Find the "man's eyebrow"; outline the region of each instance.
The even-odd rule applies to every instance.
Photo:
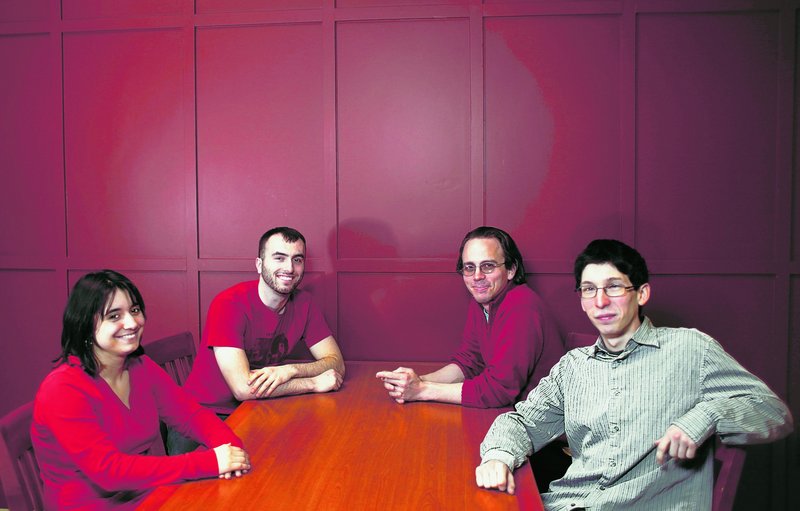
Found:
[[[612,277],[603,281],[604,283],[623,282],[624,284],[624,278],[620,277]],[[582,280],[581,285],[592,285],[596,287],[598,286],[598,285],[591,281],[583,281]]]
[[[280,256],[293,258],[298,257],[304,258],[305,256],[304,254],[300,253],[290,256],[288,254],[281,252],[274,252],[271,257],[280,257]]]
[[[472,261],[464,261],[463,263],[464,265],[468,264],[481,265],[479,264],[490,263],[497,263],[497,261],[493,259],[487,259],[489,260],[484,260],[477,263],[473,263]]]

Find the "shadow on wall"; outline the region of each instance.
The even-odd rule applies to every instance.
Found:
[[[338,276],[338,264],[340,247],[347,246],[349,252],[360,254],[360,257],[368,259],[392,259],[397,257],[397,240],[391,228],[384,222],[369,218],[354,218],[340,222],[337,229],[330,230],[327,240],[328,269],[323,277],[304,284],[304,289],[328,296],[332,296],[334,290],[339,289]],[[361,287],[370,295],[364,300],[358,300],[368,304],[368,310],[342,310],[338,312],[340,317],[352,314],[369,316],[369,324],[378,324],[392,314],[394,308],[390,303],[390,291],[385,287],[368,287]],[[359,351],[353,344],[353,340],[339,339],[338,333],[342,326],[331,322],[330,326],[346,359],[361,359]],[[313,358],[304,343],[298,343],[290,355],[291,359],[309,360]],[[348,303],[347,297],[339,297],[339,302]],[[324,304],[318,303],[323,308]]]
[[[338,228],[338,240],[336,230],[332,230],[328,239],[328,249],[331,262],[337,261],[342,247],[348,247],[349,252],[362,254],[361,257],[375,259],[389,259],[397,257],[397,239],[389,225],[373,218],[352,218],[340,222]]]
[[[397,239],[392,229],[387,223],[371,218],[356,217],[341,221],[336,229],[331,231],[328,238],[328,252],[333,269],[327,276],[327,284],[330,290],[337,290],[339,307],[337,308],[340,331],[349,330],[347,325],[352,325],[354,317],[360,317],[359,321],[375,327],[392,323],[391,316],[397,313],[391,302],[391,290],[379,279],[373,278],[374,274],[352,274],[340,276],[337,270],[340,253],[358,254],[358,258],[379,259],[392,259],[397,257]],[[373,339],[361,339],[357,332],[350,332],[355,338],[343,339],[340,343],[345,358],[360,359],[366,358],[360,346],[373,342]],[[356,299],[347,295],[355,291],[367,295]],[[340,285],[341,278],[348,279],[350,285]],[[379,331],[374,331],[375,339],[380,339]],[[346,304],[359,303],[361,307],[353,307]],[[365,327],[361,332],[371,330]]]

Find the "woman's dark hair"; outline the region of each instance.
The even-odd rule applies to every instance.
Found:
[[[62,352],[54,362],[59,363],[67,362],[69,355],[78,357],[84,370],[92,377],[98,373],[98,364],[94,354],[96,324],[109,306],[116,289],[125,292],[133,305],[137,305],[145,318],[145,305],[139,290],[126,276],[112,270],[103,270],[83,276],[75,285],[70,294],[64,311],[61,341]],[[137,357],[145,353],[141,345],[128,357]]]
[[[649,281],[649,274],[645,260],[638,251],[622,242],[610,239],[596,239],[589,243],[585,249],[577,257],[574,264],[574,275],[577,290],[580,286],[583,269],[590,264],[601,264],[610,263],[619,271],[628,276],[633,286],[637,289]]]
[[[509,234],[499,228],[487,226],[481,226],[467,233],[464,238],[459,249],[459,256],[457,264],[456,271],[460,273],[463,267],[463,251],[467,242],[472,239],[493,239],[497,240],[503,251],[503,255],[505,260],[504,265],[509,272],[516,265],[516,272],[513,279],[514,284],[524,284],[526,281],[525,271],[521,254],[514,241]]]

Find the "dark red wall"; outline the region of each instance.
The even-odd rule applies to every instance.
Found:
[[[768,382],[800,414],[800,181],[797,170],[798,0],[504,1],[448,0],[7,0],[0,3],[0,315],[3,356],[0,362],[0,415],[29,400],[58,350],[61,312],[71,284],[87,271],[108,266],[128,274],[140,287],[148,304],[147,339],[188,329],[198,336],[210,298],[233,282],[253,278],[257,239],[265,229],[282,223],[298,227],[310,241],[306,286],[318,299],[348,359],[444,360],[458,341],[468,297],[453,267],[464,232],[487,222],[509,230],[521,246],[532,286],[550,302],[564,330],[592,331],[572,291],[571,260],[591,238],[615,236],[639,247],[651,265],[653,297],[647,311],[658,324],[695,326],[715,336],[744,365]],[[789,441],[751,449],[738,507],[781,509],[800,505],[787,483],[800,477],[800,452],[795,434]]]

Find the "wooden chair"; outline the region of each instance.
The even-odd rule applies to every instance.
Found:
[[[726,445],[722,443],[717,436],[714,452],[714,464],[715,476],[712,503],[712,511],[728,511],[732,510],[746,456],[746,452],[743,447]]]
[[[186,331],[181,333],[155,340],[144,345],[145,353],[166,371],[178,385],[183,385],[191,372],[193,361],[196,353],[196,349],[191,332]],[[154,444],[148,454],[157,456],[166,454],[166,444],[167,430],[166,425],[162,422],[160,428],[163,442]]]
[[[43,484],[41,480],[39,467],[34,454],[30,434],[30,429],[32,421],[33,401],[11,412],[0,420],[0,478],[10,511],[25,510],[43,510]]]
[[[146,354],[163,368],[175,380],[177,384],[182,386],[185,382],[191,370],[194,358],[196,353],[196,349],[191,332],[186,331],[178,334],[163,338],[144,344],[144,349]]]

